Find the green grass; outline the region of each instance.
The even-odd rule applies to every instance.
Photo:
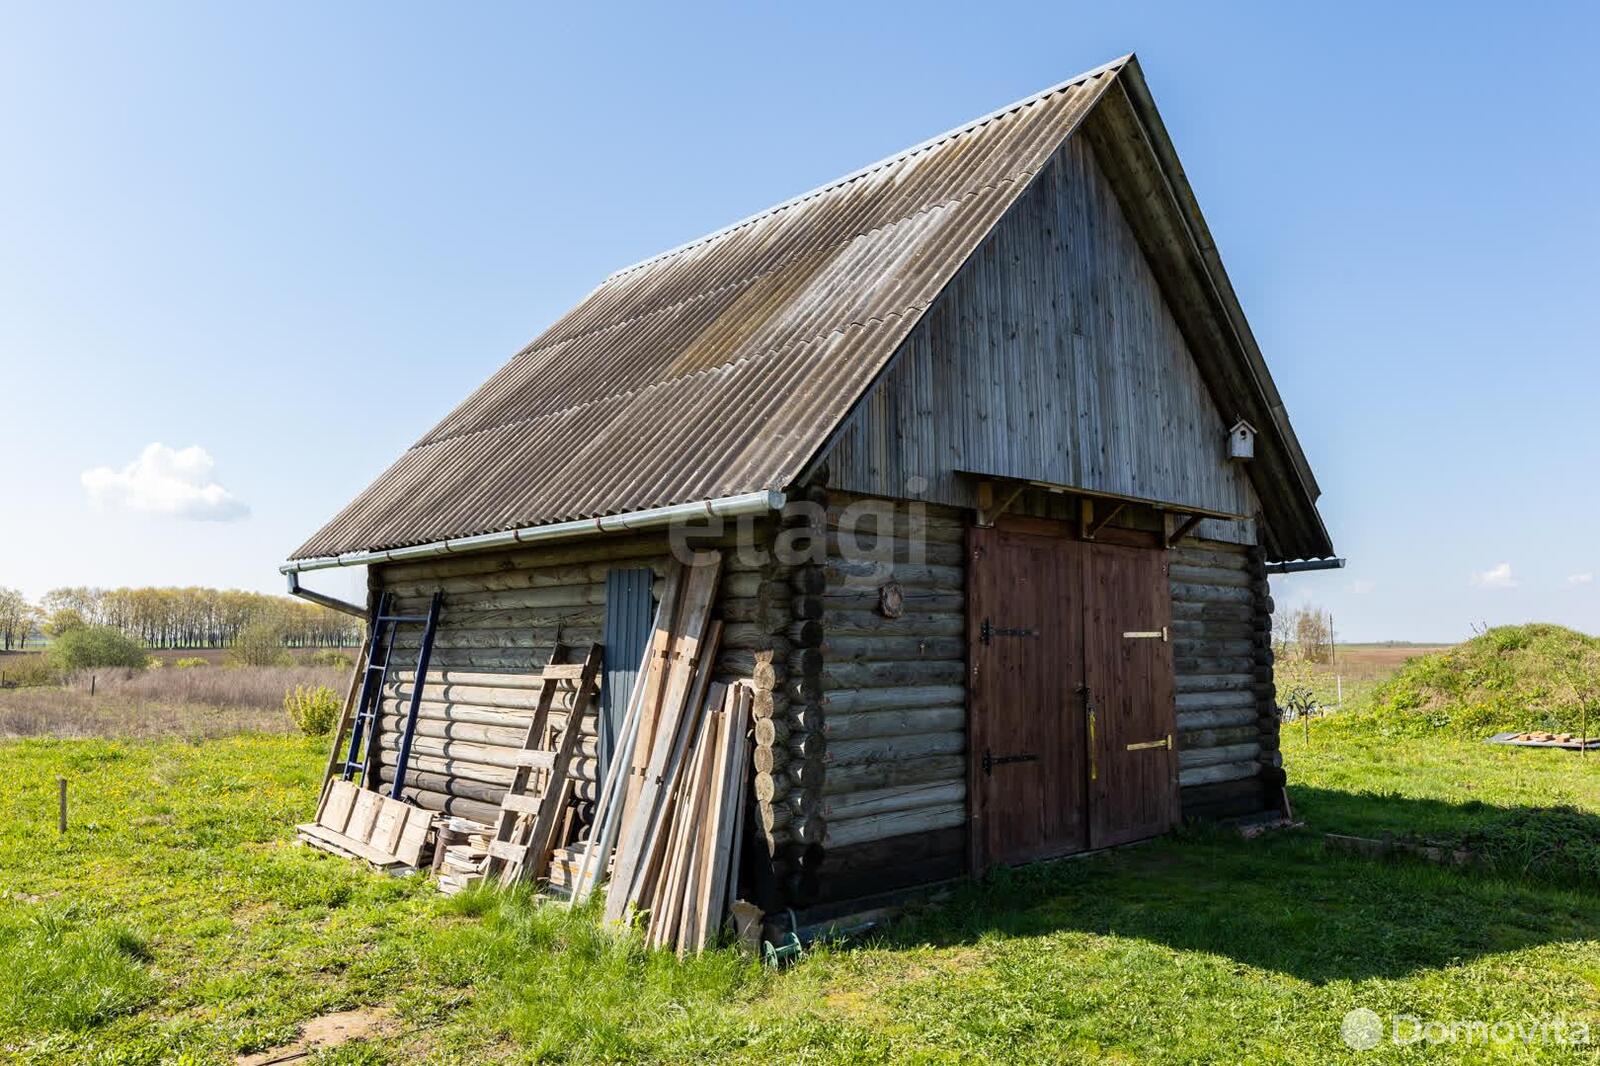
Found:
[[[1591,735],[1600,723],[1587,722],[1581,708],[1600,702],[1600,640],[1563,627],[1543,623],[1491,628],[1463,644],[1410,660],[1372,691],[1365,710],[1373,719],[1371,726],[1392,735],[1433,736],[1444,734],[1480,739],[1499,731],[1546,730],[1577,731],[1587,726]]]
[[[1309,747],[1301,724],[1285,724],[1281,740],[1291,773],[1291,796],[1297,813],[1322,830],[1370,837],[1393,836],[1472,850],[1502,873],[1580,888],[1600,889],[1600,754],[1512,747],[1444,737],[1385,736],[1367,729],[1372,720],[1359,714],[1312,720]]]
[[[27,741],[0,745],[0,1061],[59,1063],[215,1063],[290,1040],[304,1021],[330,1011],[383,1005],[395,1011],[397,1031],[324,1057],[344,1063],[529,1061],[805,1062],[1206,1062],[1471,1061],[1462,1047],[1383,1048],[1357,1057],[1338,1040],[1340,1019],[1353,1007],[1439,1018],[1509,1020],[1558,1016],[1600,1028],[1600,897],[1594,884],[1547,864],[1520,876],[1328,855],[1312,830],[1248,840],[1205,828],[1119,852],[995,875],[851,948],[823,948],[780,975],[724,951],[681,965],[561,908],[481,893],[447,900],[423,882],[386,877],[290,844],[292,823],[309,815],[322,744],[293,737],[247,737],[203,742]],[[1600,816],[1594,772],[1564,752],[1505,751],[1469,741],[1367,740],[1315,723],[1310,751],[1285,736],[1296,807],[1314,829],[1356,832],[1490,832],[1498,819],[1563,805],[1586,820]],[[1477,1052],[1487,1061],[1572,1061],[1572,1048],[1518,1045]],[[54,833],[54,776],[72,780],[73,827],[64,839]]]

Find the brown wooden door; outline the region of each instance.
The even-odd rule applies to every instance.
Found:
[[[1089,785],[1090,847],[1100,848],[1151,837],[1176,826],[1179,816],[1173,660],[1170,636],[1171,609],[1164,552],[1094,543],[1089,549],[1085,574],[1084,657],[1092,756]]]
[[[1082,544],[1062,539],[976,528],[969,535],[968,595],[970,710],[969,752],[970,848],[975,871],[992,864],[1016,864],[1073,853],[1088,847],[1085,727],[1080,696],[1082,639],[1080,601],[1083,577]]]

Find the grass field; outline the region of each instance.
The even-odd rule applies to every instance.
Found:
[[[1310,690],[1317,704],[1322,707],[1332,709],[1359,705],[1376,686],[1406,662],[1419,656],[1442,650],[1447,645],[1401,644],[1338,644],[1329,662],[1309,663],[1280,655],[1277,664],[1277,679],[1280,693],[1295,685],[1302,685]]]
[[[288,666],[224,666],[224,652],[205,655],[190,653],[162,653],[167,666],[137,672],[120,668],[85,671],[62,683],[0,689],[0,739],[42,736],[65,738],[113,737],[130,738],[181,737],[191,739],[226,736],[247,732],[285,732],[292,727],[283,707],[284,692],[297,686],[327,686],[342,694],[349,680],[349,669],[311,664],[303,654]],[[204,658],[213,665],[185,670],[172,665],[177,659]]]
[[[1515,877],[1331,856],[1309,830],[1248,840],[1200,828],[1149,845],[1008,874],[968,888],[857,947],[819,951],[791,971],[773,975],[727,952],[679,967],[560,909],[482,896],[446,900],[421,882],[386,877],[290,844],[292,823],[308,815],[323,754],[320,742],[257,735],[202,741],[21,740],[0,745],[0,1049],[17,1062],[217,1062],[289,1041],[308,1019],[357,1006],[389,1011],[382,1037],[343,1045],[326,1062],[608,1061],[1247,1061],[1320,1063],[1354,1057],[1339,1040],[1340,1019],[1353,1007],[1453,1019],[1567,1018],[1600,1028],[1600,895],[1552,876]],[[1286,737],[1297,808],[1314,828],[1364,832],[1466,830],[1526,808],[1569,803],[1587,823],[1600,817],[1592,767],[1565,753],[1491,750],[1463,742],[1368,745],[1317,722],[1308,751]],[[1370,1052],[1362,1060],[1461,1061],[1461,1047],[1426,1046]],[[1572,1048],[1540,1045],[1492,1048],[1504,1061],[1567,1061]],[[73,826],[63,839],[54,832],[54,776],[72,780]]]

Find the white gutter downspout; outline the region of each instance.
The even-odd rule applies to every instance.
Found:
[[[715,516],[728,517],[760,514],[781,509],[787,499],[781,491],[768,490],[709,500],[660,507],[595,518],[533,526],[513,530],[452,539],[388,550],[350,552],[338,555],[287,561],[279,567],[281,573],[291,576],[306,571],[326,568],[412,560],[611,532],[657,528],[679,521]]]

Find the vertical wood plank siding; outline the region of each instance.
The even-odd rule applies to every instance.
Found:
[[[373,584],[392,593],[399,611],[420,614],[434,591],[443,592],[441,614],[405,794],[425,808],[482,820],[492,818],[514,770],[514,752],[520,745],[533,711],[529,674],[543,667],[556,636],[572,646],[603,640],[608,570],[615,568],[650,568],[659,577],[668,556],[666,537],[659,535],[581,540],[565,545],[530,547],[373,568]],[[397,669],[382,707],[380,779],[391,782],[400,715],[410,694],[410,667]],[[597,719],[592,712],[581,725],[580,755],[574,762],[578,798],[587,805],[597,792]],[[418,633],[413,629],[396,641],[395,666],[414,660]]]
[[[973,485],[956,470],[1036,480],[1253,516],[1260,506],[1246,471],[1224,460],[1223,440],[1233,412],[1217,411],[1145,257],[1086,141],[1069,140],[976,252],[899,350],[886,376],[847,421],[829,458],[830,486],[869,495],[916,498],[963,507],[974,506]],[[1200,537],[1254,544],[1253,523],[1207,521],[1196,530]]]

